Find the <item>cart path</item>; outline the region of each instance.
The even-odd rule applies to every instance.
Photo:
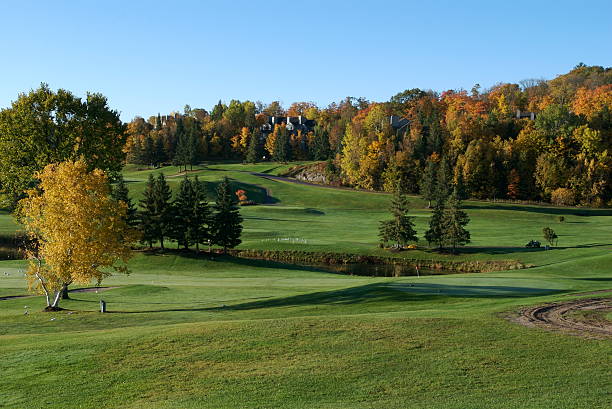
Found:
[[[608,297],[606,298],[594,298],[575,300],[566,302],[549,304],[526,308],[520,311],[519,316],[509,317],[513,321],[529,327],[538,327],[553,330],[567,331],[569,333],[590,338],[605,338],[612,337],[612,322],[605,319],[603,315],[612,310],[612,298]],[[598,312],[591,317],[584,317],[574,313],[579,313],[585,311],[595,311]]]

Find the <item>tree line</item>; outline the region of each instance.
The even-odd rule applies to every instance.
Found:
[[[422,193],[421,175],[445,161],[454,180],[462,178],[466,196],[483,199],[544,200],[557,204],[603,206],[612,204],[612,158],[610,152],[612,136],[612,68],[580,64],[568,73],[550,80],[530,79],[516,83],[500,83],[484,90],[477,84],[469,91],[451,90],[440,93],[429,90],[411,89],[398,93],[385,102],[375,102],[351,97],[322,109],[309,102],[294,102],[286,111],[277,101],[267,105],[257,102],[233,100],[227,105],[220,101],[211,111],[186,107],[183,113],[135,119],[127,125],[127,144],[128,162],[150,165],[169,163],[185,166],[204,160],[228,158],[250,162],[265,160],[330,160],[338,180],[345,185],[368,189],[392,191],[401,182],[409,193]],[[316,121],[315,129],[307,133],[288,131],[285,125],[277,124],[269,135],[263,137],[259,128],[272,116],[300,116]],[[391,115],[408,119],[409,125],[396,130],[389,121]]]

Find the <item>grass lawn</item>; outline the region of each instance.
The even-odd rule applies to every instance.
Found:
[[[473,244],[460,256],[439,255],[422,249],[405,253],[411,257],[463,259],[508,258],[534,264],[534,268],[505,272],[397,278],[347,276],[286,264],[228,257],[193,257],[174,252],[162,255],[139,253],[132,259],[130,276],[115,276],[102,283],[115,288],[102,292],[75,293],[63,305],[69,312],[42,313],[42,297],[16,298],[0,302],[0,407],[15,408],[569,408],[608,408],[612,403],[609,376],[612,352],[610,340],[595,340],[520,326],[501,317],[524,306],[579,297],[579,293],[612,287],[612,215],[611,211],[467,202]],[[287,165],[212,164],[192,172],[212,184],[225,175],[247,190],[249,197],[262,202],[267,190],[273,204],[241,208],[246,223],[242,248],[314,250],[385,254],[376,247],[378,221],[385,218],[389,195],[297,185],[253,176],[249,172],[276,174]],[[0,266],[0,297],[25,293],[21,261],[1,261]],[[529,239],[539,239],[545,225],[557,231],[560,247],[549,251],[522,248]],[[149,171],[125,170],[133,195],[140,196]],[[422,237],[429,212],[420,199],[412,198],[418,231]],[[17,228],[8,215],[0,215],[0,230],[11,231]],[[180,180],[175,167],[163,169],[174,187]],[[97,313],[100,298],[108,302],[109,314]]]

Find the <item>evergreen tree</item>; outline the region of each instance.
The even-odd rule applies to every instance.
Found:
[[[456,182],[455,184],[455,188],[457,191],[457,198],[460,200],[464,200],[468,198],[468,197],[465,186],[463,176],[463,174],[460,170],[457,174]]]
[[[188,139],[187,143],[186,158],[191,170],[193,170],[193,165],[196,165],[198,161],[198,154],[200,149],[199,144],[199,135],[197,129],[197,122],[193,121],[189,129]]]
[[[133,144],[128,154],[127,159],[127,163],[140,164],[138,165],[144,164],[143,155],[143,149],[141,141],[139,137],[133,137]]]
[[[212,239],[213,220],[211,210],[207,201],[207,192],[205,182],[201,182],[196,175],[193,185],[196,199],[193,211],[192,226],[191,227],[192,231],[191,235],[196,246],[196,250],[199,250],[199,244],[210,244]]]
[[[330,152],[329,137],[327,131],[321,126],[317,125],[314,129],[314,134],[312,152],[312,158],[315,160],[327,160],[330,156]]]
[[[274,144],[272,156],[273,160],[280,162],[285,162],[291,159],[291,152],[290,137],[287,131],[285,126],[280,126]]]
[[[402,192],[398,185],[391,206],[392,220],[385,221],[381,222],[379,233],[382,243],[385,244],[389,241],[395,241],[398,246],[402,246],[411,241],[418,241],[416,234],[415,226],[412,217],[408,216],[409,204],[407,197]]]
[[[422,178],[420,182],[420,191],[421,195],[424,199],[428,201],[428,208],[431,208],[431,203],[434,198],[436,194],[436,189],[437,163],[431,157],[427,161],[424,173]]]
[[[247,148],[246,161],[248,163],[256,163],[261,159],[262,155],[262,148],[260,138],[260,132],[256,127],[251,133],[249,139],[249,143]]]
[[[436,191],[435,196],[441,200],[446,200],[449,196],[451,192],[452,178],[450,169],[448,163],[447,159],[443,157],[438,164],[437,171],[435,187]]]
[[[444,226],[443,224],[444,220],[445,204],[446,198],[442,195],[440,190],[436,189],[434,198],[435,204],[429,222],[429,229],[425,233],[425,238],[431,246],[432,242],[440,249],[444,246]]]
[[[156,139],[155,143],[154,154],[154,163],[158,166],[162,164],[167,160],[167,156],[165,146],[162,138],[161,136]]]
[[[186,250],[191,245],[195,243],[192,228],[194,220],[194,210],[196,206],[197,197],[191,181],[186,175],[180,183],[178,192],[172,206],[172,218],[173,220],[171,234],[172,238],[176,241],[178,246],[183,246]]]
[[[143,198],[140,203],[142,209],[140,213],[140,223],[142,234],[141,242],[148,243],[151,248],[154,242],[159,241],[162,249],[164,249],[164,239],[168,236],[171,229],[172,222],[171,217],[171,192],[163,174],[161,172],[157,178],[150,174],[143,194]]]
[[[162,123],[160,114],[158,112],[157,118],[156,116],[156,121],[155,128],[156,130],[160,130],[162,127]]]
[[[157,178],[155,186],[155,203],[158,227],[157,231],[159,236],[158,238],[162,249],[164,249],[164,238],[168,236],[171,229],[171,222],[172,224],[171,216],[172,206],[171,202],[172,196],[171,190],[167,182],[163,173],[160,173]]]
[[[155,155],[155,151],[154,142],[151,136],[147,135],[145,138],[145,141],[143,149],[143,158],[144,164],[145,164],[150,167],[155,161],[154,159]]]
[[[143,199],[140,200],[140,206],[141,208],[139,218],[140,222],[141,238],[141,243],[147,243],[151,249],[159,236],[158,232],[157,213],[155,202],[156,181],[152,173],[150,174],[143,193]]]
[[[442,221],[443,231],[442,239],[445,244],[451,246],[454,254],[457,246],[466,244],[470,242],[470,233],[464,228],[469,222],[469,218],[465,211],[461,210],[461,203],[458,197],[457,189],[455,188],[446,203]]]
[[[123,176],[120,173],[119,175],[117,183],[113,186],[111,191],[111,195],[116,201],[120,201],[125,203],[127,207],[126,213],[125,220],[128,225],[133,227],[137,225],[137,210],[132,200],[129,196],[129,191],[125,183]]]
[[[229,179],[225,178],[217,188],[217,200],[215,206],[216,212],[214,216],[214,243],[222,247],[225,253],[228,248],[234,248],[242,242],[240,238],[242,231],[242,219],[237,206],[235,196],[231,190]]]
[[[189,146],[189,139],[183,123],[182,119],[178,118],[177,120],[176,137],[176,146],[173,159],[173,164],[179,167],[179,173],[184,165],[186,171],[187,165],[189,162],[189,155],[190,151]]]

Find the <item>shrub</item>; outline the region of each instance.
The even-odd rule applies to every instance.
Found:
[[[571,206],[575,204],[575,197],[574,193],[571,189],[565,188],[558,188],[552,192],[551,197],[551,202],[556,205]]]

